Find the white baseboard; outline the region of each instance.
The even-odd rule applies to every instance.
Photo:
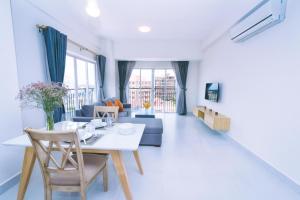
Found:
[[[273,165],[256,154],[239,142],[233,138],[227,135],[226,136],[227,138],[232,141],[235,145],[239,146],[239,148],[243,149],[245,153],[246,153],[253,157],[257,160],[263,165],[271,171],[271,173],[272,173],[278,177],[284,182],[286,183],[297,192],[300,193],[300,184],[292,178],[287,175],[275,167]],[[222,134],[221,132],[220,134]]]
[[[0,195],[2,194],[15,185],[19,183],[20,178],[21,174],[19,171],[18,173],[11,177],[1,183],[0,184]]]
[[[300,183],[297,182],[297,181],[290,177],[286,174],[272,165],[271,163],[265,160],[252,151],[244,145],[236,140],[232,137],[231,136],[218,131],[213,130],[213,132],[215,132],[225,137],[231,141],[231,142],[237,146],[246,153],[250,156],[252,157],[265,167],[269,169],[273,174],[280,178],[280,180],[286,183],[297,192],[300,193]]]

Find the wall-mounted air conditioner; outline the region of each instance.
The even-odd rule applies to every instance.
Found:
[[[272,26],[281,22],[285,19],[286,3],[287,0],[264,0],[255,7],[239,20],[230,30],[231,40],[236,42],[240,42],[245,40],[263,31]]]

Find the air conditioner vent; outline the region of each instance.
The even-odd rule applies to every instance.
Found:
[[[239,20],[230,30],[231,40],[238,42],[244,41],[265,30],[281,22],[285,19],[286,4],[286,0],[264,0]]]

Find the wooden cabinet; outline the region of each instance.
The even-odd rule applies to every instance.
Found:
[[[226,117],[226,116],[216,112],[212,110],[207,109],[206,107],[200,106],[199,107],[195,107],[193,110],[193,114],[198,118],[204,122],[207,126],[214,130],[219,131],[228,131],[230,128],[230,118]]]

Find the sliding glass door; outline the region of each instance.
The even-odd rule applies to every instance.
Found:
[[[164,70],[154,70],[154,86],[155,90],[154,97],[154,102],[155,108],[157,111],[164,112],[175,112],[176,110],[176,83],[175,74],[173,70],[171,69],[166,69]]]
[[[66,111],[66,118],[74,116],[75,109],[79,109],[83,105],[88,104],[92,104],[96,99],[96,76],[95,69],[96,71],[96,66],[95,62],[90,61],[70,55],[66,55],[66,65],[65,70],[64,83],[68,88],[68,96],[64,99],[64,103]]]
[[[133,109],[138,109],[143,107],[143,103],[147,101],[151,102],[152,107],[154,108],[156,112],[175,112],[176,108],[176,81],[174,71],[171,69],[134,69],[131,76],[129,83],[129,101],[131,104]]]

